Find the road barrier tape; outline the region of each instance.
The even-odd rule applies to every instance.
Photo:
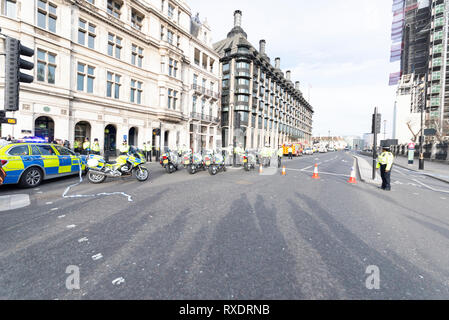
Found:
[[[75,187],[79,185],[83,182],[82,173],[81,159],[79,159],[79,176],[80,180],[78,183],[68,186],[65,190],[62,196],[64,198],[92,198],[102,196],[107,196],[120,195],[124,196],[128,198],[128,202],[133,202],[132,197],[129,195],[123,192],[105,193],[101,193],[90,195],[70,195],[72,196],[67,195],[71,188]]]

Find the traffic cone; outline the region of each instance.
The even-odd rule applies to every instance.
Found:
[[[357,183],[356,179],[356,175],[354,167],[353,166],[351,173],[350,180],[349,178],[348,183],[355,184]]]
[[[259,174],[263,174],[263,165],[261,164],[260,163]]]
[[[314,175],[313,173],[312,179],[320,179],[318,171],[318,164],[315,164]]]
[[[282,176],[286,176],[286,168],[284,165],[282,171]]]

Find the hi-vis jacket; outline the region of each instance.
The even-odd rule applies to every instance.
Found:
[[[392,153],[390,152],[382,152],[378,157],[377,164],[377,168],[379,168],[383,165],[387,165],[386,170],[389,171],[390,171],[393,165],[394,161],[394,157]]]
[[[278,157],[282,158],[284,154],[284,152],[283,148],[278,149],[278,153],[277,151]]]
[[[123,144],[120,148],[120,152],[123,153],[128,153],[130,149],[130,146],[127,144]]]

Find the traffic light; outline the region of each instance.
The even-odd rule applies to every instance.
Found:
[[[34,50],[25,46],[21,45],[20,41],[10,37],[6,37],[6,55],[5,64],[6,68],[5,75],[5,110],[10,111],[17,111],[19,108],[19,98],[20,82],[27,83],[32,83],[34,80],[33,76],[21,72],[21,69],[30,70],[34,69],[34,63],[22,59],[21,56],[25,56],[30,57],[34,56]]]
[[[159,129],[153,129],[153,135],[156,136],[160,136],[161,130]]]
[[[372,125],[372,133],[375,134],[375,133],[380,134],[381,132],[381,114],[373,114]]]

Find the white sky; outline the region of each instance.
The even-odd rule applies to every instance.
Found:
[[[388,87],[389,73],[396,71],[389,62],[389,55],[391,43],[390,36],[392,17],[392,0],[227,0],[223,1],[205,0],[187,0],[193,15],[199,12],[201,21],[206,18],[212,29],[214,42],[224,39],[233,26],[233,12],[238,9],[243,12],[242,26],[248,35],[248,40],[258,49],[260,38],[268,41],[266,50],[273,64],[276,57],[280,57],[283,71],[292,70],[292,81],[300,81],[303,94],[308,99],[310,86],[310,99],[315,111],[313,130],[314,135],[328,135],[329,129],[332,135],[360,135],[371,131],[371,116],[376,105],[387,121],[387,138],[391,133],[395,92],[395,87]]]

